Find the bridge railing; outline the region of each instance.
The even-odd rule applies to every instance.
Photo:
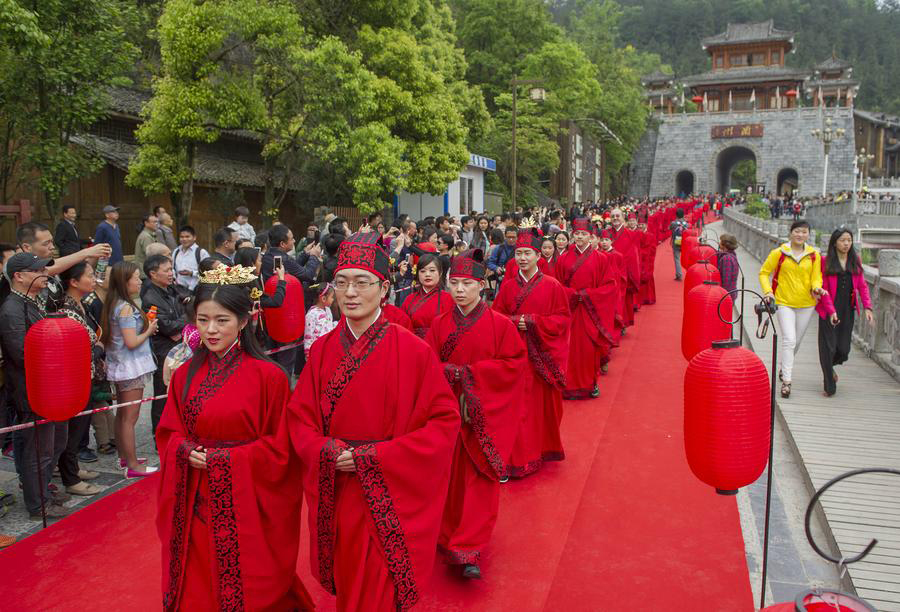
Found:
[[[855,210],[857,215],[900,216],[900,198],[885,199],[881,198],[859,198]],[[855,213],[852,199],[837,201],[815,199],[806,203],[807,212],[822,216],[842,216]]]

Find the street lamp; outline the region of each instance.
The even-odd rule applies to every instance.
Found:
[[[521,85],[531,85],[529,92],[530,99],[535,102],[543,102],[547,94],[541,86],[544,81],[536,79],[520,79],[514,78],[509,82],[512,89],[512,149],[511,172],[511,184],[512,210],[515,211],[517,199],[517,141],[516,137],[517,115],[517,88]]]
[[[833,120],[829,117],[825,119],[823,129],[816,128],[811,131],[812,135],[823,143],[825,160],[824,167],[822,194],[823,200],[826,195],[826,190],[828,170],[828,162],[831,144],[834,141],[843,137],[845,132],[843,128],[832,129]]]
[[[859,154],[855,156],[855,160],[858,174],[859,174],[859,188],[855,190],[858,191],[862,189],[868,162],[873,161],[875,156],[871,154],[867,154],[865,148],[861,148]]]

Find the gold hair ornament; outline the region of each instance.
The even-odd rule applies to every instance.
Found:
[[[231,285],[241,285],[256,281],[258,277],[254,273],[254,268],[238,265],[232,266],[221,266],[203,273],[200,278],[200,283],[208,284]]]

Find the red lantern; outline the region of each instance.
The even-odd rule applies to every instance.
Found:
[[[785,94],[785,96],[792,99],[797,97],[798,93],[796,89],[789,89]]]
[[[682,237],[683,239],[687,237],[698,237],[698,233],[697,230],[693,229],[684,229],[682,232]]]
[[[738,339],[715,343],[695,356],[686,369],[684,383],[684,430],[686,455],[691,470],[703,482],[714,487],[719,494],[735,494],[739,488],[755,482],[767,464],[770,436],[770,392],[768,371],[759,357],[747,349],[741,347]]]
[[[794,612],[800,609],[797,604],[801,604],[806,612],[876,612],[876,609],[867,602],[851,595],[835,591],[817,589],[816,591],[812,591],[798,595],[795,601],[776,604],[764,608],[759,612]]]
[[[697,106],[701,106],[703,101],[703,97],[698,95],[697,96],[693,96],[691,99]]]
[[[682,240],[680,258],[679,257],[681,266],[685,268],[689,267],[687,264],[687,258],[693,248],[699,244],[699,240],[694,236],[690,236],[686,237],[682,236]]]
[[[263,313],[268,335],[274,340],[281,343],[290,343],[302,338],[305,330],[305,313],[303,287],[298,279],[291,275],[285,275],[286,288],[284,301],[280,307],[265,309]],[[274,294],[279,280],[277,276],[271,276],[265,285],[265,293],[270,296]]]
[[[689,361],[698,353],[710,347],[713,341],[729,339],[731,335],[731,327],[728,321],[732,319],[733,305],[731,296],[721,299],[729,294],[719,285],[708,281],[696,286],[687,293],[684,306],[681,347],[684,358]]]
[[[685,271],[683,293],[685,300],[691,289],[706,282],[713,282],[719,285],[721,280],[719,270],[704,260],[698,260]]]
[[[717,253],[717,249],[710,245],[701,243],[694,249],[697,254],[697,259],[694,263],[697,261],[704,260],[708,261],[711,266],[717,267],[718,262]]]
[[[24,349],[27,397],[32,410],[44,418],[54,421],[65,421],[87,408],[91,385],[91,343],[86,328],[62,314],[53,313],[31,326],[26,335]]]

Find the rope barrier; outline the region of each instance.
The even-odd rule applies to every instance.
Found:
[[[132,401],[85,410],[69,418],[74,418],[107,411],[122,407],[141,404],[161,399],[167,398],[168,394],[163,394]],[[41,419],[11,426],[0,428],[0,435],[11,432],[18,431],[42,425],[57,422],[46,419]],[[302,342],[297,342],[265,351],[269,355],[281,352],[302,346]]]

